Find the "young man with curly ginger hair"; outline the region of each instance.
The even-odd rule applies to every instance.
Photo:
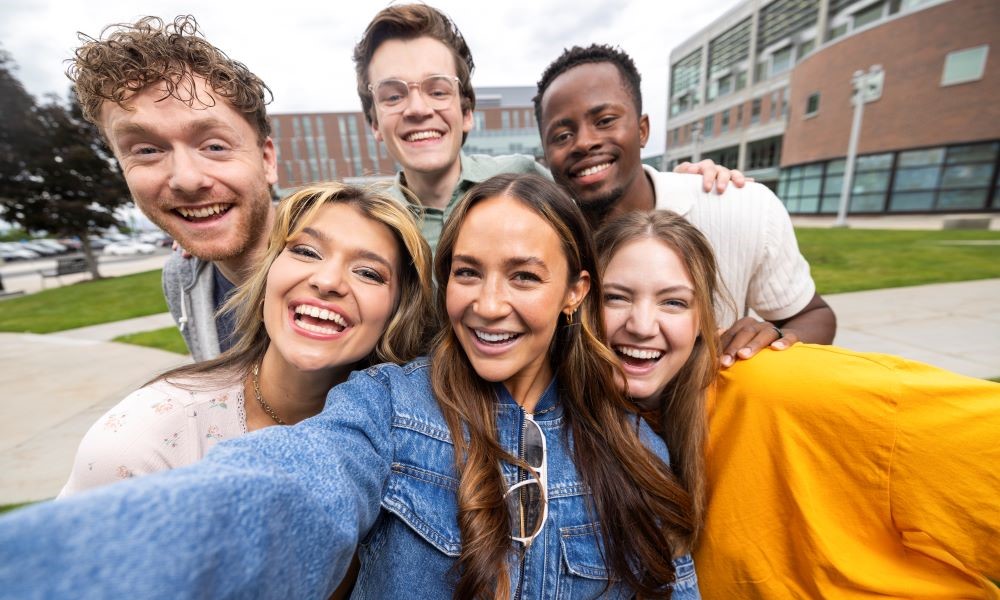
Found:
[[[231,315],[215,316],[216,310],[244,276],[266,244],[274,214],[269,187],[277,181],[275,150],[265,109],[271,90],[256,76],[203,38],[193,17],[182,16],[167,24],[154,16],[106,28],[98,40],[81,34],[81,42],[67,74],[73,81],[86,118],[97,125],[120,164],[134,201],[147,217],[176,240],[194,259],[186,259],[176,250],[163,269],[163,287],[171,311],[196,362],[213,357],[228,347],[233,325]]]

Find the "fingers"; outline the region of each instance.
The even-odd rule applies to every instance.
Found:
[[[770,348],[777,350],[783,350],[791,346],[799,341],[797,334],[792,330],[783,328],[781,337],[770,344]]]
[[[745,360],[751,358],[763,348],[781,340],[782,344],[775,349],[783,349],[789,346],[798,339],[790,331],[788,336],[783,336],[783,332],[772,324],[765,321],[758,321],[750,317],[746,317],[737,321],[729,330],[721,334],[720,341],[721,353],[720,362],[723,367],[729,367],[737,360]]]

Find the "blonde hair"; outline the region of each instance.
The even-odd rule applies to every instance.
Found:
[[[270,342],[262,317],[267,278],[270,268],[290,240],[298,235],[312,222],[323,207],[332,203],[342,203],[356,208],[367,217],[384,225],[392,231],[401,251],[400,294],[398,304],[384,331],[364,363],[371,364],[382,362],[405,363],[424,353],[433,321],[432,296],[431,252],[412,215],[403,205],[377,188],[353,186],[337,182],[329,182],[309,185],[301,188],[280,202],[267,248],[258,266],[218,312],[233,311],[235,318],[234,334],[236,338],[231,348],[217,358],[168,371],[156,379],[216,376],[221,372],[223,381],[233,382],[247,375],[255,364],[261,360]]]

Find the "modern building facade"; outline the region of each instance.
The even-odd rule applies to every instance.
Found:
[[[277,152],[279,193],[284,194],[288,190],[312,181],[335,180],[362,182],[386,179],[395,175],[399,167],[387,152],[384,145],[377,142],[361,111],[348,112],[278,114],[270,115]],[[477,106],[474,116],[474,126],[464,145],[465,152],[497,155],[518,153],[542,157],[542,151],[531,100],[536,88],[528,86],[515,87],[490,87],[476,88]]]
[[[668,113],[666,167],[694,158],[710,158],[728,166],[736,166],[776,190],[792,214],[836,213],[844,183],[845,161],[854,112],[852,75],[876,65],[883,72],[881,96],[865,105],[850,198],[851,213],[1000,211],[1000,192],[997,181],[1000,156],[1000,64],[1000,3],[995,0],[750,0],[739,5],[671,52],[670,104]]]

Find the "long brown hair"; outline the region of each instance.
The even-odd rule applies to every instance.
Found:
[[[667,466],[640,441],[634,406],[614,382],[618,364],[612,352],[601,342],[604,326],[599,275],[591,233],[578,206],[555,184],[536,175],[500,175],[475,186],[458,205],[444,229],[435,258],[438,310],[444,315],[453,251],[463,222],[471,207],[488,198],[504,196],[516,199],[545,219],[553,227],[561,242],[572,284],[581,271],[589,272],[593,288],[580,305],[578,324],[559,323],[548,356],[559,385],[559,396],[573,444],[573,459],[592,495],[594,517],[599,523],[609,572],[644,597],[667,597],[666,584],[675,578],[671,557],[687,547],[693,531],[691,500]],[[455,443],[456,464],[460,477],[458,493],[458,518],[462,539],[458,582],[454,598],[506,598],[510,594],[506,560],[512,549],[508,516],[503,500],[505,485],[498,465],[502,460],[525,466],[500,446],[496,434],[494,388],[477,375],[450,326],[436,336],[432,356],[432,386]]]
[[[705,501],[704,448],[707,432],[705,409],[705,392],[716,376],[719,351],[713,300],[720,291],[718,270],[710,244],[701,232],[679,215],[666,211],[628,213],[610,221],[597,232],[596,241],[602,276],[613,256],[627,243],[643,239],[656,240],[675,252],[685,268],[694,285],[694,305],[698,318],[698,335],[689,358],[665,388],[656,409],[658,422],[653,425],[662,435],[671,453],[671,466],[692,498],[697,531],[701,527]]]
[[[235,315],[234,334],[236,338],[231,348],[216,358],[171,370],[152,380],[164,379],[189,387],[191,378],[204,385],[209,380],[222,387],[240,380],[262,359],[270,343],[262,316],[268,272],[291,238],[295,237],[314,220],[322,207],[330,203],[343,203],[354,207],[367,217],[384,225],[392,231],[401,251],[400,295],[399,304],[372,352],[358,367],[381,362],[404,363],[426,352],[428,336],[433,319],[430,250],[410,212],[397,201],[374,188],[365,188],[333,182],[304,186],[280,202],[267,248],[257,267],[219,312],[233,311]]]

